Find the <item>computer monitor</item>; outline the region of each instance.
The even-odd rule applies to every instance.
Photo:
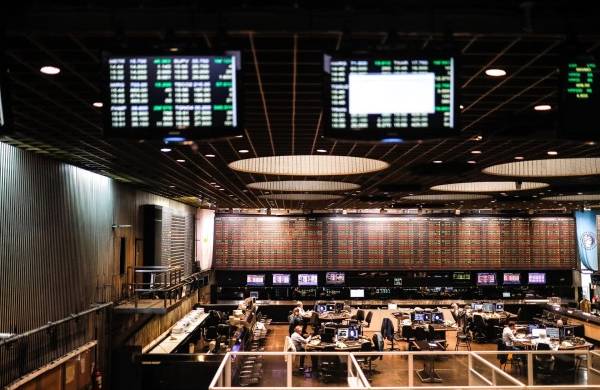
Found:
[[[251,291],[249,294],[249,296],[255,300],[258,299],[259,295],[260,294],[256,291]]]
[[[482,305],[482,310],[485,312],[490,313],[495,311],[495,304],[491,303],[486,303]]]
[[[428,312],[424,312],[423,315],[423,319],[422,321],[426,323],[430,323],[432,318],[432,313]]]
[[[275,286],[289,286],[291,283],[291,275],[289,274],[283,274],[277,273],[272,275],[272,284]]]
[[[341,312],[344,308],[344,303],[342,302],[337,302],[335,305],[335,311],[337,312]]]
[[[439,324],[445,323],[444,322],[444,318],[443,313],[439,312],[435,312],[437,313],[432,313],[432,323]]]
[[[348,340],[357,340],[359,336],[359,331],[357,327],[352,326],[348,328]]]
[[[542,334],[546,335],[546,329],[542,328],[534,328],[531,333],[532,337],[541,337]]]
[[[483,304],[475,304],[473,308],[473,310],[477,311],[481,311],[483,308]]]
[[[322,342],[331,343],[333,342],[333,339],[336,333],[336,328],[326,327],[324,329],[323,327],[323,332],[321,335],[321,340]]]
[[[364,289],[350,289],[350,297],[353,298],[364,298]]]
[[[338,340],[341,339],[346,339],[348,338],[349,330],[347,327],[342,327],[344,328],[338,328],[337,331],[337,336]]]
[[[498,312],[504,312],[504,303],[496,303],[495,307],[495,311]]]
[[[323,313],[327,311],[327,308],[325,304],[316,304],[315,307],[315,311],[319,313]]]
[[[511,297],[511,293],[509,292],[503,292],[502,295],[503,298],[509,298]]]
[[[559,339],[560,337],[559,329],[557,328],[546,328],[546,333],[549,338],[554,339]]]
[[[326,304],[326,311],[330,312],[334,312],[335,310],[336,305],[333,303],[330,303]]]
[[[563,334],[563,338],[567,338],[575,336],[574,335],[574,327],[570,326],[564,326],[562,329]]]
[[[263,274],[248,274],[247,276],[247,280],[246,285],[249,286],[264,286],[265,284],[265,275]]]
[[[420,312],[417,312],[413,313],[413,321],[418,322],[423,322],[424,320],[424,313]]]

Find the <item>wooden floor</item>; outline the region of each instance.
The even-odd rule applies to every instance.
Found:
[[[374,369],[369,377],[371,386],[408,386],[408,362],[406,357],[396,356],[385,356],[372,364]],[[471,385],[486,385],[480,379],[471,374],[469,379],[467,356],[449,356],[435,361],[435,370],[444,381],[438,385],[459,387],[468,385],[471,379]],[[286,376],[286,365],[281,357],[264,357],[261,386],[285,386]],[[293,387],[322,386],[347,386],[346,379],[344,378],[326,383],[314,373],[301,373],[297,370],[293,377]],[[288,325],[272,325],[264,351],[283,351],[285,338],[288,334]],[[587,378],[587,370],[578,370],[576,376],[560,380],[556,384],[576,384],[580,385],[600,383],[599,377]],[[472,343],[472,351],[496,351],[496,345],[491,343],[477,344]],[[454,351],[456,336],[454,332],[447,333],[448,350]],[[526,369],[519,375],[516,369],[511,372],[510,366],[506,371],[526,384]],[[408,344],[402,341],[393,343],[396,350],[408,350]],[[486,356],[486,360],[495,365],[499,366],[496,354]],[[430,384],[423,384],[414,372],[414,386],[433,386]],[[415,371],[424,365],[424,361],[419,359],[414,361]],[[481,363],[481,372],[487,372],[489,377],[490,369],[484,367]],[[306,358],[305,367],[311,367],[311,360]],[[385,349],[389,349],[392,345],[386,342]],[[293,366],[298,367],[299,363],[296,359]],[[366,336],[372,336],[372,332],[365,332]],[[551,384],[546,388],[551,389]]]

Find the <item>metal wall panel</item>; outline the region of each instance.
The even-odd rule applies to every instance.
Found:
[[[126,275],[119,275],[119,239],[125,236],[127,244],[127,267],[135,264],[135,241],[142,237],[140,206],[144,204],[158,204],[175,213],[193,219],[195,208],[155,195],[143,192],[100,175],[0,143],[0,332],[21,332],[85,309],[92,303],[118,299],[126,282]],[[133,226],[113,229],[112,224]],[[193,258],[191,253],[186,257]]]

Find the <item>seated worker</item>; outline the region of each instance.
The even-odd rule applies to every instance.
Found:
[[[514,344],[516,340],[515,334],[516,332],[516,325],[514,321],[509,321],[505,326],[502,333],[502,339],[507,349],[511,349],[515,350],[517,349]]]
[[[305,345],[310,342],[311,336],[304,338],[302,335],[302,326],[298,325],[294,327],[294,331],[291,336],[291,339],[297,352],[305,351]],[[304,369],[305,355],[301,355],[300,360],[299,368],[302,372]]]
[[[292,313],[289,318],[289,335],[291,336],[294,332],[295,327],[299,325],[303,325],[303,318],[300,314],[299,308],[297,307],[293,309]]]
[[[300,316],[304,316],[305,314],[305,310],[303,308],[303,303],[301,301],[297,301],[296,306],[298,308]]]

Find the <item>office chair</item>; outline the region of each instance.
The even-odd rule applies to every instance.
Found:
[[[219,324],[217,327],[217,334],[222,338],[229,339],[230,335],[230,326],[227,324]]]
[[[312,327],[313,329],[313,333],[318,333],[318,332],[320,328],[320,321],[319,314],[315,312],[313,312],[309,321],[309,323]]]
[[[218,338],[218,334],[217,327],[215,326],[210,326],[206,328],[206,331],[204,337],[206,341],[212,341],[217,339]]]
[[[407,343],[412,343],[410,342],[414,341],[414,333],[411,325],[403,325],[402,328],[402,336]]]
[[[415,341],[420,341],[427,340],[427,333],[423,327],[419,326],[414,329],[414,337]]]
[[[520,359],[516,358],[511,354],[505,353],[503,354],[498,354],[497,357],[500,363],[500,367],[504,370],[506,370],[506,366],[509,365],[511,366],[511,373],[513,368],[517,367],[519,375],[521,374],[521,370],[522,368]],[[506,345],[502,339],[498,339],[497,342],[497,347],[498,351],[508,351]]]
[[[359,323],[364,321],[365,319],[365,315],[363,310],[362,309],[358,309],[355,315],[350,318],[359,321]]]
[[[372,321],[373,313],[372,311],[369,311],[366,316],[364,320],[364,322],[363,327],[365,323],[366,325],[367,328],[370,327],[371,321]]]
[[[341,375],[340,365],[340,361],[338,356],[325,355],[319,358],[319,371],[322,382],[328,383],[330,380],[334,380]],[[324,352],[331,352],[335,351],[335,346],[328,346],[323,349]]]
[[[355,357],[357,362],[366,373],[367,378],[371,377],[373,373],[372,365],[373,355],[357,355]],[[371,352],[373,349],[372,345],[369,341],[369,343],[363,343],[361,346],[360,352]]]
[[[534,373],[536,377],[541,377],[544,379],[553,379],[555,372],[555,360],[554,356],[547,354],[535,354],[534,357]],[[537,350],[542,351],[548,351],[552,349],[548,344],[544,343],[537,343]]]
[[[487,340],[488,338],[486,332],[486,330],[487,326],[485,321],[481,315],[474,315],[473,319],[473,323],[475,339],[479,342],[482,342]]]
[[[456,340],[455,349],[457,352],[461,347],[465,347],[468,349],[467,350],[471,351],[471,337],[468,330],[465,328],[460,328],[460,326],[457,330],[457,336]]]
[[[391,342],[391,346],[390,350],[393,351],[395,350],[394,346],[395,330],[393,322],[388,318],[384,318],[382,322],[381,329],[381,334],[385,341],[386,340],[387,340]]]

